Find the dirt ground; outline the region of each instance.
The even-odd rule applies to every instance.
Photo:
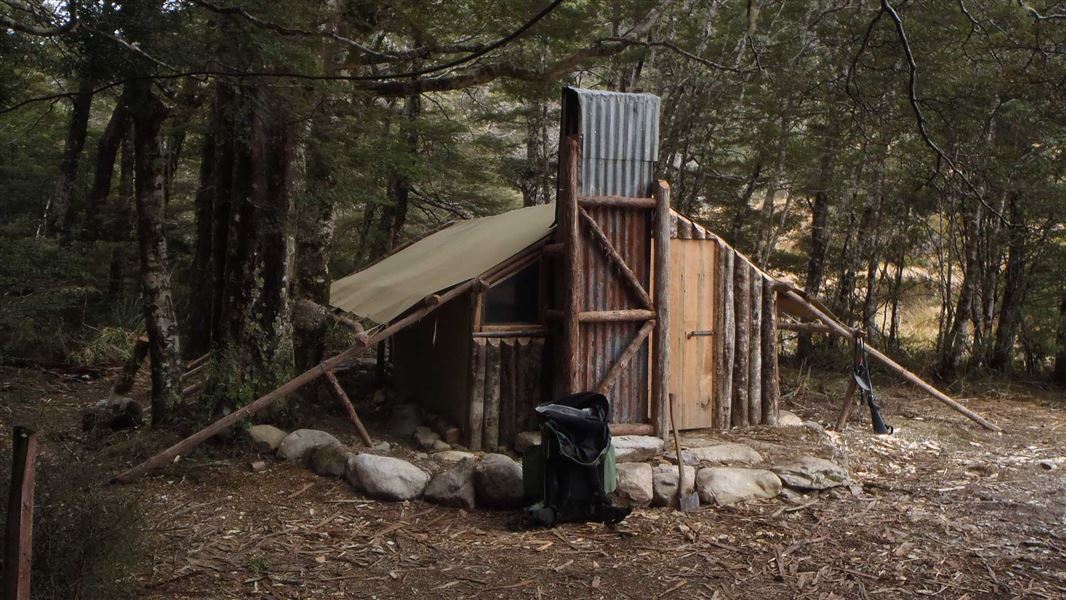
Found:
[[[748,443],[772,460],[806,453],[836,460],[849,468],[855,485],[787,501],[778,499],[684,514],[661,508],[638,509],[620,526],[566,525],[549,530],[518,530],[515,513],[457,510],[421,502],[383,503],[354,494],[344,481],[319,477],[299,466],[272,462],[264,472],[252,473],[247,465],[257,457],[241,443],[208,446],[163,472],[131,485],[145,509],[147,548],[131,584],[140,598],[665,598],[1066,598],[1066,403],[1061,392],[999,387],[965,403],[1005,427],[1006,434],[989,433],[908,387],[879,389],[887,421],[897,427],[893,437],[873,436],[863,411],[856,410],[851,426],[841,434],[805,428],[757,428],[709,437]],[[12,423],[28,423],[43,430],[45,447],[63,446],[100,471],[113,474],[168,442],[144,431],[97,437],[80,433],[78,411],[107,390],[107,377],[6,370],[0,371],[0,435],[9,440]],[[786,395],[783,407],[823,424],[832,422],[843,384]],[[357,447],[354,433],[339,419],[323,415],[317,424]],[[48,453],[39,468],[49,469]]]

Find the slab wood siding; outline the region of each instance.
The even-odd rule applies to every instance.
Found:
[[[464,422],[467,444],[473,450],[495,451],[498,446],[513,447],[516,433],[537,429],[539,423],[532,410],[547,399],[544,393],[544,339],[524,337],[504,338],[473,338],[470,359],[472,384],[469,391],[469,405],[471,410]]]

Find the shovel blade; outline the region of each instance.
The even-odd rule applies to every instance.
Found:
[[[681,512],[696,512],[699,508],[699,498],[697,493],[693,491],[687,493],[679,492],[679,508]]]

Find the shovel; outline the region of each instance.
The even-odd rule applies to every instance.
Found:
[[[686,491],[684,472],[684,464],[680,447],[678,430],[675,415],[675,407],[674,394],[669,394],[670,417],[678,466],[678,499],[679,507],[681,512],[694,512],[698,510],[699,506],[699,497],[695,491]]]

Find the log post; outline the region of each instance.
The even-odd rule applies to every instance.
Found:
[[[779,403],[780,389],[777,348],[777,294],[771,280],[760,276],[763,287],[763,302],[761,335],[762,355],[762,383],[761,387],[762,423],[766,425],[777,425],[779,417]]]
[[[750,267],[746,260],[739,256],[735,259],[733,284],[735,329],[735,356],[733,368],[733,403],[731,417],[731,426],[745,427],[749,425],[749,410],[748,363],[750,356],[749,344],[750,340]]]
[[[364,426],[347,394],[345,392],[337,379],[333,371],[326,371],[325,374],[331,385],[335,396],[349,420],[356,429],[359,437],[368,449],[374,445],[368,432]]]
[[[500,350],[500,387],[499,422],[499,442],[501,446],[513,447],[516,430],[517,382],[517,360],[520,348],[519,339],[501,339]]]
[[[563,345],[564,385],[567,393],[580,392],[582,371],[578,354],[580,346],[580,326],[578,315],[584,308],[583,287],[579,244],[581,239],[578,212],[580,145],[581,135],[570,135],[566,141],[566,152],[563,162],[564,167],[562,175],[559,214],[559,230],[566,245],[565,262],[565,285],[567,301],[564,307],[564,341]]]
[[[720,334],[718,335],[720,352],[716,364],[716,428],[724,430],[731,426],[732,383],[735,343],[735,326],[733,292],[734,251],[722,242],[719,246],[718,308],[720,316],[718,321]]]
[[[750,269],[750,294],[749,363],[748,375],[749,393],[749,424],[753,426],[762,423],[762,343],[761,339],[762,321],[762,305],[763,277],[757,270]]]
[[[667,425],[667,407],[669,396],[670,352],[669,333],[670,230],[671,215],[670,210],[670,186],[665,180],[659,180],[653,194],[657,201],[654,219],[653,278],[655,313],[656,319],[653,334],[654,355],[651,374],[652,394],[652,421],[658,436],[664,439],[670,434]]]
[[[35,467],[38,445],[36,433],[26,428],[16,426],[13,431],[12,469],[5,537],[4,574],[4,598],[10,600],[29,600],[30,590],[33,512],[34,506]]]

